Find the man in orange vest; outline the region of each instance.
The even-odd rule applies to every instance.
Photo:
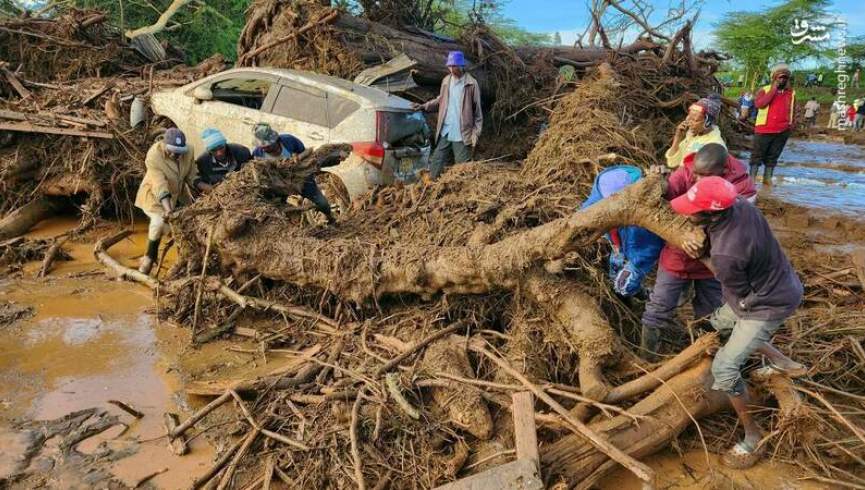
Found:
[[[785,146],[793,125],[793,119],[795,103],[795,92],[791,86],[791,72],[786,64],[781,63],[774,66],[771,71],[772,84],[763,87],[758,91],[755,101],[758,112],[755,123],[755,131],[750,161],[750,173],[752,180],[755,180],[761,164],[765,165],[762,184],[771,186],[774,169]]]

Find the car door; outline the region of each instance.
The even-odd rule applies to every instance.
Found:
[[[253,133],[253,129],[256,124],[263,121],[264,109],[271,106],[278,90],[278,77],[270,74],[246,72],[242,73],[228,73],[207,81],[206,85],[213,95],[212,100],[199,101],[192,106],[190,119],[193,133],[189,135],[196,149],[196,154],[200,154],[203,147],[200,137],[201,132],[206,128],[211,127],[219,129],[229,141],[253,147],[255,143]]]
[[[264,117],[279,133],[289,133],[297,137],[310,149],[330,142],[330,131],[327,118],[327,92],[318,88],[297,81],[283,78],[280,82],[272,106],[267,109]]]

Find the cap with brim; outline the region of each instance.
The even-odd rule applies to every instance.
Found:
[[[163,142],[165,150],[171,153],[179,155],[187,153],[188,148],[185,134],[180,129],[172,127],[165,131]]]
[[[702,212],[722,211],[730,207],[735,203],[737,192],[734,185],[721,177],[713,176],[701,179],[688,190],[688,192],[670,201],[671,208],[678,214],[690,215]]]

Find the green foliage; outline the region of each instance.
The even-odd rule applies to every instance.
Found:
[[[806,21],[811,25],[820,24],[826,25],[831,30],[834,26],[827,20],[826,9],[830,4],[829,0],[788,0],[779,5],[755,12],[730,12],[716,25],[715,36],[719,43],[720,49],[733,56],[733,61],[748,73],[748,84],[752,86],[762,76],[766,74],[770,65],[777,62],[791,63],[811,57],[819,57],[822,52],[829,47],[827,41],[820,42],[808,41],[796,44],[791,33],[795,20]]]
[[[446,11],[442,22],[443,28],[436,31],[454,37],[458,37],[463,27],[473,22],[482,22],[488,25],[492,31],[506,43],[513,46],[521,46],[547,44],[551,42],[551,35],[544,33],[536,33],[528,31],[518,26],[515,20],[505,17],[502,12],[507,1],[497,0],[480,0],[476,2],[471,0],[437,0],[444,4],[451,4],[450,10]]]
[[[185,52],[188,62],[194,64],[216,53],[220,53],[230,60],[236,59],[236,43],[245,21],[245,10],[251,4],[251,0],[193,0],[179,10],[169,23],[167,29],[156,36],[165,39]],[[72,0],[72,4],[77,7],[96,8],[107,12],[113,24],[120,26],[124,29],[134,29],[153,24],[172,0]]]

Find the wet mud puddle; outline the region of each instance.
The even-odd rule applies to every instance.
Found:
[[[784,201],[826,212],[859,217],[865,206],[865,148],[857,145],[847,145],[839,143],[795,139],[789,141],[775,171],[774,186],[771,190],[771,194]]]
[[[132,487],[156,472],[143,486],[157,488],[185,488],[211,465],[213,452],[202,438],[192,442],[190,454],[182,457],[172,456],[164,439],[163,414],[167,411],[186,413],[180,378],[173,366],[186,339],[185,332],[171,325],[159,325],[147,309],[153,305],[149,291],[132,285],[109,281],[101,275],[88,275],[88,271],[100,268],[90,257],[91,245],[73,246],[74,261],[61,264],[47,280],[32,279],[32,271],[25,270],[23,279],[0,279],[0,302],[31,308],[31,316],[0,327],[0,488],[7,478],[11,488],[113,488]],[[108,401],[120,401],[145,414],[139,420]],[[118,246],[117,255],[131,257],[139,244],[131,242]],[[79,440],[75,432],[88,427],[97,434]],[[62,427],[63,417],[78,413],[71,427]],[[102,432],[100,424],[110,426]]]

